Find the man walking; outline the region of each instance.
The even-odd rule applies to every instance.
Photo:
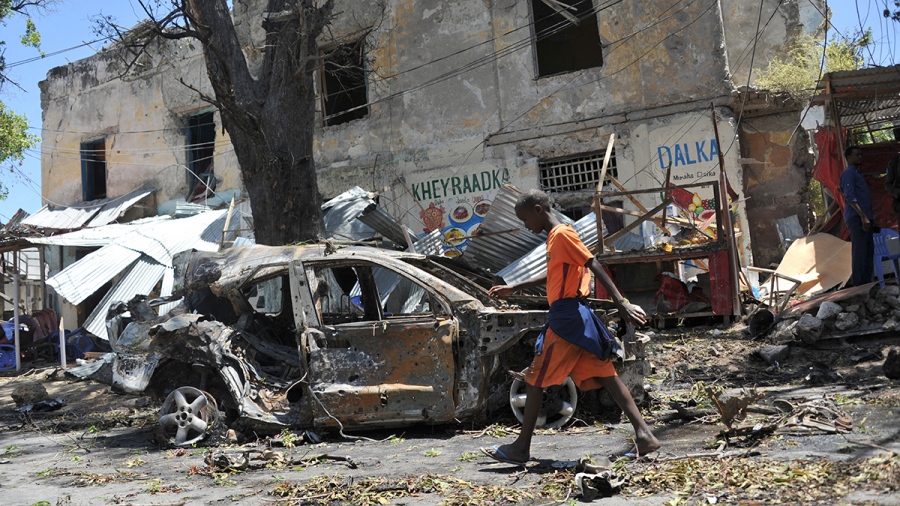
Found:
[[[481,449],[485,454],[498,461],[522,466],[529,460],[531,440],[542,402],[542,388],[562,384],[569,375],[582,391],[604,387],[630,420],[635,432],[635,454],[644,455],[661,447],[643,419],[629,391],[617,375],[611,359],[618,346],[603,324],[582,300],[589,294],[590,275],[592,271],[609,293],[622,316],[633,323],[642,324],[646,322],[645,314],[640,307],[627,303],[592,253],[587,249],[572,226],[560,223],[552,213],[547,195],[536,189],[523,194],[516,202],[515,213],[527,229],[535,233],[547,232],[547,273],[517,284],[493,286],[488,293],[493,297],[506,297],[518,290],[546,284],[550,306],[548,326],[539,338],[535,358],[525,374],[526,400],[522,425],[518,438],[511,444]]]
[[[844,156],[848,165],[841,175],[840,180],[840,187],[845,200],[844,217],[845,224],[850,232],[852,251],[852,267],[851,286],[860,286],[873,281],[874,258],[874,232],[872,198],[870,190],[859,168],[862,161],[862,150],[856,146],[852,146],[845,149]]]

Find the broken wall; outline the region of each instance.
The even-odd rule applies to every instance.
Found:
[[[785,54],[790,43],[801,33],[822,33],[822,27],[827,6],[825,0],[763,0],[759,2],[748,2],[744,0],[721,0],[726,44],[731,79],[736,87],[746,86],[750,77],[750,84],[753,85],[760,69],[766,68],[768,62],[776,56]],[[749,73],[751,60],[753,60],[753,74]]]
[[[741,123],[740,134],[743,171],[743,185],[747,199],[746,208],[751,234],[753,238],[752,251],[757,266],[764,267],[779,262],[786,251],[776,225],[778,220],[787,219],[796,216],[803,232],[808,232],[810,223],[810,210],[808,192],[808,183],[814,160],[810,148],[809,136],[803,128],[798,128],[801,112],[799,107],[790,101],[784,102],[769,94],[751,92],[751,98],[745,102],[746,114]],[[761,101],[766,107],[757,106]]]
[[[720,12],[718,0],[676,4],[660,1],[595,4],[603,63],[598,67],[540,77],[536,60],[531,2],[510,0],[442,2],[435,0],[336,1],[332,23],[319,40],[322,48],[363,39],[368,113],[364,118],[324,127],[321,100],[316,119],[315,155],[320,192],[328,199],[353,186],[376,189],[388,187],[380,203],[419,234],[436,226],[468,233],[477,225],[479,204],[489,203],[500,184],[508,182],[525,189],[543,186],[538,165],[548,160],[604,151],[610,133],[615,133],[617,178],[631,189],[662,185],[667,162],[672,161],[675,184],[714,178],[716,168],[710,105],[718,107],[723,144],[729,147],[724,161],[732,183],[738,187],[743,179],[734,142],[733,87],[729,70],[729,26],[744,26],[756,20],[753,10],[732,8]],[[109,194],[114,195],[143,185],[159,187],[161,202],[187,194],[185,134],[186,117],[206,107],[197,94],[179,81],[211,94],[199,47],[176,41],[159,43],[122,79],[123,65],[111,51],[52,70],[42,85],[45,145],[43,165],[44,197],[63,204],[80,199],[79,143],[101,137],[108,138]],[[234,3],[234,21],[252,69],[260,65],[267,1],[239,0]],[[224,188],[240,192],[241,185],[236,162],[225,132],[217,127],[215,168]],[[760,56],[784,41],[775,34],[782,18],[776,16],[758,46]],[[470,219],[463,222],[449,219],[460,208]],[[658,196],[642,196],[648,208]],[[322,97],[320,75],[315,82]]]
[[[194,114],[211,110],[189,86],[212,95],[199,47],[183,40],[155,42],[128,73],[122,55],[114,45],[92,57],[52,69],[40,84],[42,105],[42,197],[48,201],[68,205],[82,200],[81,143],[105,140],[106,194],[111,198],[140,188],[157,189],[156,202],[165,207],[165,202],[185,198],[189,192],[187,135],[188,118]],[[241,185],[237,162],[226,133],[217,126],[213,161],[215,173],[221,182],[216,190],[227,195],[229,189],[239,191]],[[214,114],[216,125],[221,125],[218,114]]]

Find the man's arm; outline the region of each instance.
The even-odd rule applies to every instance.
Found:
[[[849,202],[849,204],[857,213],[861,219],[862,227],[863,231],[869,231],[871,227],[871,223],[867,216],[862,210],[857,202]]]
[[[632,323],[639,325],[647,324],[646,315],[640,307],[626,302],[624,298],[596,258],[593,258],[584,265],[589,268],[604,287],[623,316]]]
[[[528,280],[522,282],[509,285],[500,285],[494,286],[488,291],[489,296],[503,298],[513,294],[515,291],[522,290],[538,286],[545,285],[547,280],[547,276],[546,272],[544,274],[536,276]]]

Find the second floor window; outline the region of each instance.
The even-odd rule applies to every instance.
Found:
[[[602,66],[602,44],[600,36],[597,14],[593,0],[531,0],[537,72],[538,77],[547,76]]]
[[[85,202],[99,199],[103,199],[107,197],[106,177],[106,162],[105,139],[95,141],[82,143],[81,148],[82,184],[82,198]]]
[[[339,45],[323,52],[325,58],[321,78],[321,94],[323,102],[323,110],[326,126],[333,126],[368,116],[368,104],[365,74],[363,40],[361,39],[353,43]]]
[[[187,140],[187,158],[189,171],[187,175],[189,192],[186,201],[191,202],[201,202],[214,195],[216,181],[213,160],[215,148],[215,125],[213,111],[192,115],[188,121]]]

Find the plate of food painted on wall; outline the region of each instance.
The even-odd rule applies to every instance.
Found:
[[[472,208],[470,204],[463,202],[459,202],[453,209],[450,216],[453,221],[457,223],[463,223],[470,219],[473,213]]]
[[[465,241],[466,233],[463,229],[455,227],[448,229],[444,231],[444,237],[448,244],[455,246],[459,245]]]
[[[467,236],[472,237],[479,235],[482,224],[482,222],[479,222],[475,224],[471,226],[470,226],[466,233]]]
[[[488,212],[491,206],[492,201],[487,200],[483,200],[475,204],[474,208],[474,212],[476,216],[483,218]]]

